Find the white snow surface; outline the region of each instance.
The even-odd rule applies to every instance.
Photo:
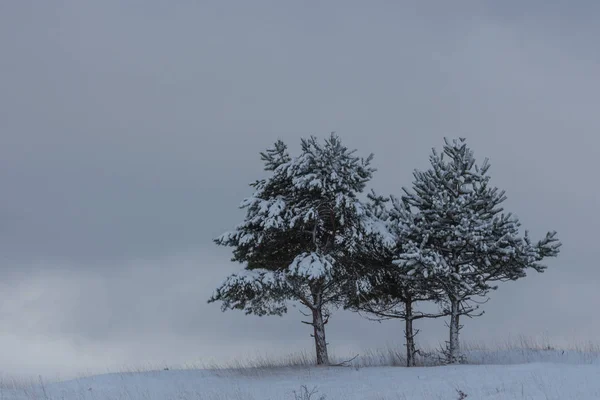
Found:
[[[467,365],[407,368],[401,367],[373,367],[361,368],[337,367],[296,367],[273,369],[227,370],[189,370],[110,374],[22,389],[2,389],[2,399],[23,400],[39,399],[56,400],[106,400],[111,399],[134,400],[284,400],[309,399],[302,396],[303,384],[309,391],[317,390],[310,400],[428,400],[451,400],[460,398],[459,390],[467,395],[466,400],[517,399],[541,400],[556,399],[600,399],[600,364],[531,363],[511,365]]]

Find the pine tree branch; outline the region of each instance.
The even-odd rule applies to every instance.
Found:
[[[359,354],[358,354],[353,357],[347,360],[343,361],[339,363],[334,364],[330,364],[330,366],[335,367],[344,367],[349,366],[348,364],[350,363],[358,357],[359,357]]]

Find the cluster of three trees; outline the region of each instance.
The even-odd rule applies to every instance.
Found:
[[[234,260],[245,264],[244,271],[229,276],[208,302],[222,301],[222,309],[242,309],[248,314],[265,315],[281,315],[286,312],[288,301],[296,301],[308,309],[312,320],[303,322],[313,327],[317,364],[329,364],[325,328],[332,309],[339,307],[368,312],[380,318],[399,318],[405,321],[407,366],[414,365],[415,351],[413,321],[420,318],[450,316],[447,361],[454,364],[460,358],[459,335],[459,316],[472,314],[477,308],[475,301],[496,288],[495,282],[522,278],[530,268],[540,272],[546,268],[540,263],[544,258],[558,255],[560,244],[553,231],[534,244],[527,234],[520,236],[518,218],[504,212],[500,205],[506,198],[504,192],[489,185],[488,160],[478,165],[464,139],[446,141],[442,154],[434,150],[430,158],[431,168],[423,172],[415,171],[412,191],[405,189],[401,198],[379,196],[372,192],[365,200],[358,198],[375,171],[371,166],[372,156],[361,158],[344,146],[338,136],[333,134],[321,145],[315,137],[302,140],[300,155],[291,158],[285,144],[279,141],[261,155],[269,176],[250,184],[256,191],[240,205],[246,210],[246,218],[235,230],[216,239],[217,244],[233,247]],[[415,302],[434,301],[439,305],[439,313],[429,314],[415,310]]]

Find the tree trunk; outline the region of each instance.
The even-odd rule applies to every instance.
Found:
[[[460,309],[459,310],[460,302],[455,299],[451,299],[451,306],[450,335],[448,347],[447,362],[451,364],[457,364],[460,360],[460,354],[459,333],[460,327],[459,323]]]
[[[314,329],[314,335],[316,354],[317,365],[328,365],[329,361],[327,349],[327,345],[325,335],[325,323],[323,319],[322,307],[315,307],[312,311],[313,320],[312,324]]]
[[[411,367],[415,366],[415,362],[414,357],[416,352],[414,340],[413,319],[412,306],[412,302],[410,299],[405,302],[405,328],[406,350],[406,366]]]

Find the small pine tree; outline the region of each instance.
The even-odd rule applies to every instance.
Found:
[[[398,224],[398,216],[395,210],[399,201],[393,197],[387,198],[379,196],[372,192],[369,196],[368,209],[374,220],[378,221],[380,229],[372,230],[363,243],[360,254],[354,257],[355,278],[355,289],[346,307],[355,311],[368,313],[370,319],[378,321],[392,319],[399,319],[404,321],[405,326],[404,333],[406,352],[406,367],[415,366],[416,362],[415,357],[418,352],[415,343],[415,337],[419,331],[414,328],[414,321],[425,318],[435,318],[447,315],[443,312],[435,313],[428,313],[416,310],[417,303],[439,301],[441,297],[441,291],[436,288],[435,281],[418,275],[409,277],[403,275],[401,271],[393,262],[397,255],[402,251],[403,237]],[[391,201],[391,210],[386,206]]]
[[[222,309],[242,309],[248,314],[265,315],[281,315],[287,311],[287,301],[297,301],[308,309],[312,319],[303,322],[312,326],[315,343],[317,364],[329,364],[325,330],[332,308],[340,305],[345,295],[345,282],[348,278],[345,262],[358,250],[364,234],[371,226],[369,216],[357,195],[362,191],[374,172],[370,164],[372,157],[360,158],[343,146],[338,136],[332,134],[322,146],[314,137],[302,140],[301,153],[298,157],[290,158],[285,144],[279,141],[261,156],[270,177],[252,183],[255,193],[240,205],[246,210],[245,221],[233,232],[225,234],[215,240],[216,244],[233,247],[234,260],[245,264],[244,271],[230,276],[215,292],[209,302],[222,301]]]
[[[394,262],[406,277],[418,276],[432,280],[444,293],[450,320],[449,328],[450,332],[447,353],[448,363],[456,363],[460,358],[459,335],[459,316],[464,315],[473,316],[477,306],[471,302],[475,297],[488,295],[489,290],[496,290],[495,282],[514,280],[525,277],[527,268],[541,273],[547,267],[539,262],[546,258],[558,256],[560,244],[554,232],[550,232],[540,241],[532,243],[527,232],[522,238],[519,234],[520,223],[515,216],[503,212],[501,205],[506,199],[505,192],[489,185],[489,163],[487,158],[481,165],[477,165],[472,150],[468,148],[464,139],[451,141],[445,140],[444,152],[440,154],[434,150],[430,158],[431,168],[425,172],[414,171],[413,191],[404,188],[405,194],[395,208],[397,227],[403,238],[403,245]]]

